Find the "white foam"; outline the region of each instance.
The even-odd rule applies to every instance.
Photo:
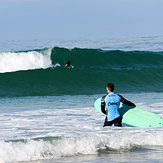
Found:
[[[90,135],[86,135],[68,138],[65,137],[61,139],[51,141],[47,141],[39,140],[41,141],[28,140],[26,143],[22,142],[8,142],[0,141],[0,163],[7,162],[28,161],[46,159],[56,159],[61,157],[72,156],[79,154],[85,154],[83,155],[92,154],[97,154],[99,150],[103,150],[111,148],[111,149],[120,150],[129,150],[136,146],[142,146],[140,147],[149,146],[162,146],[163,144],[162,135],[163,137],[163,132],[157,131],[150,132],[146,131],[136,130],[119,130],[112,132],[111,133],[108,129],[107,133],[99,134],[95,133]]]
[[[24,70],[37,69],[42,68],[44,69],[52,66],[51,57],[50,59],[51,53],[51,48],[47,49],[45,54],[40,53],[36,51],[24,52],[20,52],[14,53],[16,52],[10,52],[0,53],[0,73],[11,72],[15,71]]]
[[[108,127],[104,128],[102,127],[105,117],[101,114],[98,113],[94,107],[83,107],[93,105],[94,98],[86,96],[68,96],[62,96],[62,98],[58,97],[33,97],[9,99],[1,99],[0,104],[1,110],[0,119],[0,163],[8,162],[28,161],[46,159],[57,159],[61,157],[72,156],[79,154],[97,154],[102,149],[112,148],[118,150],[129,150],[135,147],[156,148],[159,146],[163,147],[163,128],[147,128],[125,127],[120,128]],[[132,101],[136,101],[137,105],[143,108],[146,106],[148,110],[162,114],[162,99],[157,99],[156,103],[153,103],[152,96],[150,92],[151,97],[146,101],[147,94],[138,95],[138,99],[132,94],[125,95],[125,97],[133,97]],[[33,138],[42,138],[45,137],[60,137],[61,139],[50,141],[37,141]],[[19,140],[21,139],[28,140],[26,143],[22,142],[14,142],[9,140]],[[86,103],[80,103],[82,98]],[[61,101],[65,102],[60,105]],[[74,107],[74,99],[76,103]],[[159,92],[159,97],[162,97]],[[81,107],[77,107],[78,104]],[[97,99],[95,94],[95,99]]]

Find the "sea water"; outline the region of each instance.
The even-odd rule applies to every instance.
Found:
[[[149,128],[141,128],[128,126],[124,124],[122,128],[114,127],[102,127],[104,122],[105,117],[94,109],[94,103],[96,99],[103,96],[106,92],[105,88],[107,82],[114,82],[116,87],[115,92],[121,94],[127,99],[133,102],[139,107],[163,116],[163,57],[162,48],[163,42],[161,43],[162,37],[129,38],[122,43],[123,38],[119,38],[117,43],[118,38],[104,39],[101,43],[88,40],[78,41],[78,48],[71,47],[74,42],[60,42],[60,47],[52,46],[52,41],[55,45],[55,40],[43,40],[38,46],[35,41],[27,42],[23,41],[23,46],[13,45],[11,51],[11,42],[4,42],[1,44],[0,63],[1,74],[0,81],[0,163],[17,162],[50,163],[55,162],[59,163],[82,162],[99,163],[104,162],[163,162],[163,127]],[[64,69],[64,62],[69,59],[75,67],[74,69]],[[35,48],[30,47],[31,45]]]

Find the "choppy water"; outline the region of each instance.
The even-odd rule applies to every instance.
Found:
[[[44,41],[39,43],[34,41],[28,42],[23,42],[21,47],[16,43],[1,41],[0,56],[0,149],[0,162],[31,162],[35,163],[70,162],[93,162],[91,163],[110,162],[162,162],[163,142],[163,128],[139,128],[129,127],[124,124],[124,127],[120,128],[113,127],[103,128],[104,116],[96,111],[93,105],[95,100],[105,94],[105,86],[107,82],[114,82],[116,86],[116,91],[135,103],[140,107],[163,116],[163,53],[161,48],[163,44],[161,35],[160,37],[151,37],[131,38],[122,42],[123,38],[107,39],[100,42],[87,41],[67,42],[60,42],[60,47],[55,47],[55,41],[51,47],[52,41]],[[74,69],[65,69],[64,64],[66,60],[70,60],[75,67]],[[70,47],[74,43],[79,48]]]
[[[115,128],[114,127],[108,128],[102,128],[104,116],[97,112],[93,106],[94,100],[103,95],[84,96],[86,95],[79,95],[77,96],[72,96],[30,97],[8,98],[1,98],[0,106],[1,110],[0,133],[0,155],[1,161],[10,162],[19,161],[44,160],[45,162],[52,159],[53,161],[59,159],[60,162],[64,161],[65,157],[68,157],[69,161],[75,157],[79,159],[88,158],[92,155],[94,156],[92,162],[103,159],[103,157],[109,157],[112,155],[120,154],[125,157],[125,154],[130,153],[130,154],[142,152],[148,155],[148,152],[162,151],[163,139],[162,140],[163,132],[163,128],[135,128],[131,127]],[[124,94],[125,97],[135,102],[139,106],[156,113],[162,116],[162,109],[163,105],[162,100],[162,93],[146,93],[144,94]],[[99,154],[101,158],[95,159]],[[161,153],[157,152],[156,156]],[[153,159],[158,159],[153,156]],[[152,101],[154,97],[156,100]]]

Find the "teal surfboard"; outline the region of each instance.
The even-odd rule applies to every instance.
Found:
[[[146,110],[142,109],[138,107],[133,107],[126,105],[122,103],[121,103],[119,108],[119,112],[121,116],[122,119],[122,123],[124,123],[130,126],[139,127],[163,127],[163,117],[160,116],[156,114]],[[95,108],[101,113],[104,114],[101,111],[101,98],[100,98],[96,100],[94,104]]]

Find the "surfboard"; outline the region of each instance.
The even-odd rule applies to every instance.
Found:
[[[163,127],[163,117],[160,116],[156,114],[146,110],[142,109],[138,107],[129,106],[122,103],[120,103],[119,112],[122,119],[122,123],[124,123],[130,126],[137,127]],[[94,105],[97,110],[98,111],[103,114],[101,111],[101,98],[100,98],[95,101]]]

